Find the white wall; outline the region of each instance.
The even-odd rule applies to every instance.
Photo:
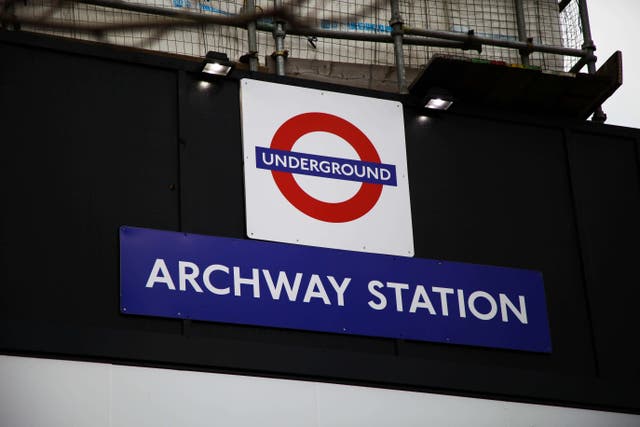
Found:
[[[91,363],[4,356],[0,356],[0,427],[44,426],[48,427],[157,426],[383,426],[548,426],[640,426],[640,416],[594,411],[418,393],[299,381],[282,380]]]

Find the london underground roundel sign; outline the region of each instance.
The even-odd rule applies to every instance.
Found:
[[[396,102],[244,79],[241,84],[241,96],[247,226],[247,234],[251,238],[358,251],[407,256],[414,255],[402,106]]]
[[[291,204],[302,212],[320,221],[335,222],[345,222],[352,221],[361,217],[370,211],[376,204],[382,192],[382,184],[368,183],[362,183],[357,193],[347,200],[335,203],[322,201],[305,192],[297,183],[292,173],[273,170],[272,174],[276,184],[284,196]],[[330,114],[313,112],[300,114],[289,119],[276,131],[271,143],[271,148],[290,152],[297,140],[304,135],[311,132],[326,132],[334,134],[344,139],[357,153],[361,161],[380,163],[380,158],[375,148],[363,132],[346,120]],[[314,169],[320,170],[320,161]],[[357,171],[353,168],[354,176]],[[360,171],[367,171],[363,167]]]

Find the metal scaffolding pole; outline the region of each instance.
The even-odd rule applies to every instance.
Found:
[[[286,33],[290,35],[307,36],[312,36],[322,38],[373,42],[380,43],[394,43],[393,37],[386,34],[371,34],[352,32],[334,30],[312,29],[304,29],[288,28]],[[402,40],[404,45],[417,45],[437,47],[454,48],[465,50],[471,49],[480,51],[479,46],[470,46],[469,44],[461,42],[436,38],[422,37],[408,37],[404,36]],[[269,24],[258,24],[258,29],[265,31],[273,31],[273,26]]]
[[[579,7],[583,36],[583,43],[582,47],[584,51],[588,52],[587,58],[587,62],[586,62],[589,74],[596,74],[596,61],[597,59],[594,53],[596,49],[595,45],[592,39],[587,5],[586,0],[579,0]],[[606,121],[607,117],[600,105],[594,112],[592,119],[592,121],[602,123]]]
[[[399,5],[398,0],[391,0],[391,10],[392,14],[390,24],[392,28],[392,35],[394,47],[398,89],[400,93],[407,93],[404,62],[403,45],[403,22],[399,10]]]
[[[257,56],[258,52],[257,48],[256,27],[256,21],[252,21],[247,24],[248,51],[249,59],[249,67],[250,71],[258,71],[258,60]],[[255,0],[246,0],[246,13],[255,13]]]
[[[517,21],[518,37],[521,42],[527,42],[527,35],[526,26],[523,8],[522,0],[514,0]],[[530,51],[521,48],[520,53],[522,65],[527,66],[529,65],[529,57]]]
[[[516,49],[525,49],[531,52],[543,52],[569,56],[580,57],[586,56],[584,50],[555,46],[540,45],[526,42],[515,41],[482,37],[467,33],[468,34],[436,30],[428,30],[412,28],[405,28],[404,33],[406,34],[450,40],[463,42],[476,49],[476,46],[488,45]]]
[[[275,57],[276,65],[276,75],[281,76],[285,76],[285,57],[287,53],[284,48],[284,39],[286,35],[284,28],[284,23],[280,20],[276,18],[275,25],[273,31],[273,35],[275,42],[275,47],[276,49],[273,55]],[[281,8],[282,6],[282,0],[274,0],[274,5],[276,9]]]
[[[587,51],[591,52],[591,58],[588,60],[587,65],[589,73],[592,74],[596,72],[595,66],[596,58],[593,54],[596,49],[592,37],[590,28],[590,24],[586,2],[586,0],[579,0],[579,7],[581,23],[583,35],[583,43],[582,48]]]

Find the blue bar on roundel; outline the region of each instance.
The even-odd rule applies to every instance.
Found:
[[[256,168],[264,169],[337,179],[386,185],[397,186],[396,169],[394,165],[317,155],[290,151],[278,150],[262,147],[256,147]]]

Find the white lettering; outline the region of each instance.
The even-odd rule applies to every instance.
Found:
[[[267,153],[263,151],[262,154],[262,160],[265,165],[272,165],[274,161],[273,157],[273,153]],[[267,161],[266,155],[269,154],[269,157],[270,161]]]
[[[278,167],[278,166],[287,167],[287,156],[283,154],[276,154],[275,157],[275,166]]]
[[[434,287],[432,287],[432,291],[440,294],[441,307],[443,316],[448,316],[448,307],[447,294],[454,294],[454,290],[450,288]]]
[[[461,318],[466,318],[466,311],[464,297],[464,292],[462,289],[458,289],[457,291],[459,314]]]
[[[468,303],[470,312],[477,318],[481,320],[490,320],[494,318],[497,313],[497,304],[495,300],[491,295],[486,292],[482,291],[475,291],[469,296]],[[475,303],[478,298],[483,298],[487,300],[490,304],[490,308],[489,312],[485,313],[480,313],[475,305]]]
[[[501,315],[503,322],[508,322],[507,306],[523,325],[528,323],[526,305],[524,296],[518,296],[519,302],[519,309],[516,308],[512,301],[511,302],[505,294],[500,293],[499,296]]]
[[[164,260],[159,258],[155,260],[155,261],[148,279],[146,283],[145,287],[149,288],[153,288],[155,283],[163,283],[167,285],[168,289],[172,290],[176,290],[175,286]],[[158,274],[161,273],[161,275]]]
[[[372,175],[376,180],[379,178],[379,170],[376,168],[372,168],[374,167],[367,166],[367,178],[370,179],[371,179]]]
[[[353,175],[354,171],[353,165],[346,163],[341,166],[341,170],[342,174],[346,176],[350,176]]]
[[[207,290],[214,294],[219,295],[226,295],[230,293],[230,287],[228,286],[225,288],[219,288],[212,284],[210,277],[212,273],[216,271],[220,271],[224,273],[229,274],[229,268],[226,266],[217,264],[213,264],[208,266],[203,273],[203,282]]]
[[[341,284],[338,284],[336,280],[333,276],[327,276],[330,283],[336,292],[338,300],[338,306],[344,306],[344,293],[352,278],[346,278],[342,280]]]
[[[313,274],[310,279],[303,301],[306,303],[310,302],[311,298],[321,298],[326,305],[332,305],[328,297],[320,278],[317,274]]]
[[[373,280],[368,283],[368,289],[370,293],[374,297],[378,298],[379,302],[375,302],[372,300],[368,300],[368,305],[375,310],[383,310],[387,305],[387,300],[384,294],[383,294],[377,290],[383,288],[385,284],[375,280]]]
[[[309,170],[309,159],[307,158],[302,158],[300,161],[300,169],[305,171]]]
[[[364,165],[356,165],[354,167],[354,171],[356,176],[362,178],[364,177],[366,173],[366,169]],[[362,170],[358,171],[358,167],[360,166]]]
[[[273,299],[279,299],[281,292],[284,286],[289,301],[295,302],[299,291],[300,284],[302,277],[302,273],[296,273],[293,284],[292,286],[284,270],[279,272],[276,284],[274,283],[269,270],[263,269],[262,272]]]
[[[395,290],[396,304],[396,309],[398,312],[402,312],[403,310],[402,291],[408,289],[409,285],[408,284],[391,282],[387,282],[386,286]]]
[[[425,288],[421,285],[417,285],[414,293],[409,311],[412,313],[416,312],[418,308],[426,308],[432,316],[436,314],[436,313],[432,304],[428,296]]]
[[[300,161],[298,158],[290,156],[289,158],[288,156],[289,162],[289,168],[294,169],[298,169],[300,165]]]
[[[252,268],[252,278],[242,278],[240,275],[240,267],[233,267],[233,271],[234,293],[235,296],[241,296],[241,285],[249,285],[253,286],[253,298],[260,298],[259,277],[259,270],[256,268]]]
[[[199,274],[199,270],[198,266],[194,263],[185,261],[178,261],[179,277],[179,288],[181,291],[185,291],[187,281],[191,285],[196,292],[201,293],[204,292],[196,281],[196,279]],[[190,272],[187,272],[187,269],[190,269]]]

